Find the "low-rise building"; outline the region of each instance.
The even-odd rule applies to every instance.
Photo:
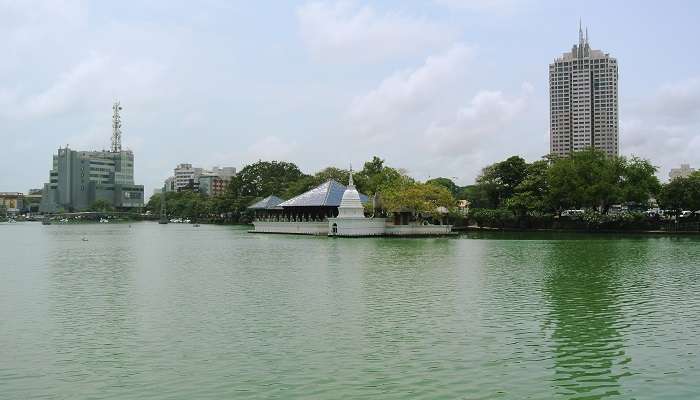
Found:
[[[19,192],[0,192],[0,207],[3,209],[3,213],[7,213],[9,215],[17,215],[23,210],[24,206],[24,194]]]
[[[165,185],[166,191],[170,191],[177,192],[185,190],[199,192],[208,196],[215,196],[223,193],[225,187],[235,175],[236,171],[235,167],[225,167],[221,168],[216,166],[210,170],[198,167],[194,167],[188,163],[181,163],[174,170],[174,175],[165,180]]]
[[[692,169],[689,164],[681,164],[680,168],[674,168],[670,170],[669,175],[670,180],[681,177],[686,178],[696,171],[693,167]]]

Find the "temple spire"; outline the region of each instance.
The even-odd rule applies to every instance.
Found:
[[[348,185],[349,187],[353,187],[354,186],[353,177],[353,173],[352,166],[350,163],[349,177],[349,181]]]

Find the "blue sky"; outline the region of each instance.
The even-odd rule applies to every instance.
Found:
[[[438,176],[455,177],[458,184],[471,184],[483,166],[517,153],[532,161],[548,152],[547,65],[576,42],[579,16],[589,29],[591,45],[617,57],[620,67],[620,153],[648,158],[660,167],[659,176],[665,179],[669,169],[683,162],[700,168],[700,56],[698,52],[700,5],[695,1],[641,2],[494,0],[328,1],[199,1],[82,2],[78,1],[0,1],[0,143],[0,191],[25,191],[46,182],[53,152],[65,143],[76,149],[108,149],[111,131],[111,103],[116,97],[123,103],[123,144],[136,152],[136,182],[144,184],[149,195],[179,162],[188,162],[201,166],[240,166],[259,159],[283,159],[297,163],[308,174],[327,166],[358,165],[375,155],[421,179]]]

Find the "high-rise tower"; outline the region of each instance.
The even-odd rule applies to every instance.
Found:
[[[603,151],[610,155],[619,155],[618,84],[618,67],[617,60],[608,54],[590,48],[587,28],[585,34],[579,24],[579,39],[570,52],[565,53],[549,65],[550,99],[550,153],[559,156],[565,156],[573,152],[593,147]]]

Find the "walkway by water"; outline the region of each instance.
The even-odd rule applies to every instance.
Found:
[[[337,239],[322,237],[246,234],[246,228],[152,223],[60,225],[0,224],[0,398],[239,399],[500,399],[700,399],[700,238],[682,237],[492,233],[433,239]]]

